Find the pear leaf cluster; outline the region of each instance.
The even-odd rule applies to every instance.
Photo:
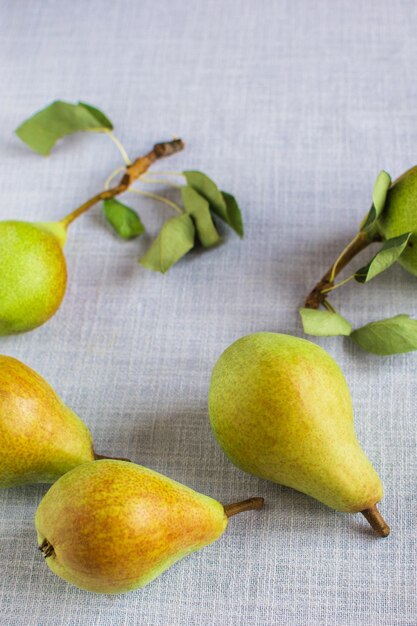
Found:
[[[68,135],[81,131],[110,132],[113,128],[112,123],[102,111],[91,105],[83,102],[73,103],[57,100],[33,115],[22,123],[15,131],[19,138],[33,150],[38,153],[45,156],[49,154],[58,140]]]
[[[387,356],[417,350],[417,320],[411,319],[409,315],[402,314],[389,318],[372,322],[354,330],[348,321],[338,313],[325,310],[317,310],[302,308],[300,314],[304,332],[309,335],[326,337],[335,336],[348,336],[362,349],[373,354]]]
[[[180,193],[183,206],[177,205],[181,214],[166,221],[146,252],[139,262],[145,268],[165,274],[169,269],[196,246],[200,244],[203,248],[212,248],[222,241],[215,222],[216,217],[221,219],[242,238],[244,233],[242,215],[236,200],[232,195],[220,190],[212,179],[202,172],[196,171],[182,173],[188,184],[180,187]],[[142,223],[137,213],[119,202],[114,203],[107,200],[104,203],[105,216],[118,235],[126,239],[137,236],[143,233],[145,229],[139,227]]]
[[[324,278],[316,287],[322,297],[319,303],[325,305],[326,311],[314,308],[318,304],[313,300],[313,307],[300,309],[301,320],[305,334],[320,336],[348,336],[365,351],[380,355],[389,355],[417,350],[417,321],[404,314],[372,322],[362,327],[352,330],[351,324],[335,310],[328,300],[328,296],[333,290],[342,286],[351,279],[355,279],[358,283],[366,284],[389,268],[398,261],[404,268],[416,275],[413,265],[413,240],[416,233],[415,219],[409,207],[410,195],[414,190],[413,177],[417,177],[417,168],[412,168],[393,183],[389,174],[384,170],[380,172],[375,182],[372,196],[373,202],[370,210],[360,226],[360,231],[339,256]],[[344,254],[348,255],[342,268],[362,249],[373,242],[382,242],[381,247],[368,263],[354,272],[350,277],[336,284],[334,279],[339,270]],[[309,299],[314,290],[305,303],[307,307],[311,306]],[[409,190],[404,191],[404,185],[409,185]],[[408,231],[400,233],[408,227]]]
[[[222,241],[216,220],[223,221],[242,239],[244,232],[243,220],[239,206],[234,196],[220,189],[212,179],[201,171],[188,170],[175,174],[185,179],[186,185],[173,185],[179,189],[182,206],[157,194],[143,191],[138,192],[169,205],[178,212],[178,216],[167,220],[139,262],[144,268],[164,273],[198,244],[203,248],[212,248]],[[93,199],[94,203],[103,199],[103,212],[106,220],[116,234],[124,240],[136,238],[145,233],[145,227],[141,218],[135,210],[114,197],[129,190],[132,182],[128,175],[141,159],[132,163],[118,139],[113,134],[113,125],[106,115],[95,106],[83,102],[73,103],[56,100],[23,122],[16,130],[18,137],[36,152],[42,155],[48,155],[58,140],[79,131],[91,131],[107,133],[117,145],[125,161],[125,166],[117,169],[108,180],[103,197],[99,194]],[[107,189],[114,175],[124,168],[128,183],[121,189]],[[169,179],[158,179],[155,183],[170,184]],[[134,179],[141,181],[141,174],[136,171]],[[150,179],[142,182],[154,182]]]
[[[198,244],[205,248],[210,248],[217,245],[222,241],[214,219],[219,218],[229,226],[242,238],[244,233],[242,216],[237,202],[233,196],[220,190],[214,181],[204,173],[197,171],[186,171],[182,173],[188,184],[181,187],[180,191],[183,207],[179,207],[183,214],[170,219],[166,222],[146,253],[140,260],[140,264],[148,269],[164,273]]]

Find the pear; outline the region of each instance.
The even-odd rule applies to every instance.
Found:
[[[66,238],[66,226],[61,222],[41,223],[33,223],[17,221],[0,221],[0,335],[8,335],[27,331],[37,327],[44,323],[57,311],[65,294],[67,278],[66,263],[63,250]]]
[[[407,246],[399,258],[398,261],[406,270],[417,277],[417,166],[414,166],[395,180],[388,191],[386,201],[382,212],[377,222],[376,228],[383,239],[389,239],[410,232],[414,233],[410,238]]]
[[[339,511],[355,513],[361,511],[377,532],[383,536],[388,535],[389,529],[375,506],[384,496],[381,480],[362,450],[354,432],[351,396],[345,379],[339,367],[326,351],[309,341],[281,334],[261,332],[241,338],[230,346],[220,357],[213,370],[209,394],[209,413],[213,432],[219,444],[233,463],[243,470],[257,476],[298,490]]]
[[[94,452],[91,434],[81,419],[61,401],[49,384],[33,370],[21,362],[9,356],[0,355],[0,487],[8,487],[36,483],[51,483],[70,470],[79,465],[102,457]]]
[[[49,490],[39,505],[35,518],[39,547],[46,559],[47,564],[54,573],[77,587],[94,592],[112,594],[126,592],[146,585],[179,560],[213,542],[225,531],[230,516],[242,511],[263,507],[263,498],[254,498],[240,503],[224,506],[218,502],[156,472],[136,464],[112,460],[102,460],[77,467],[58,480]]]

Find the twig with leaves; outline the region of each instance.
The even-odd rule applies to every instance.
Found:
[[[380,355],[386,355],[417,350],[417,321],[404,314],[373,322],[353,331],[349,322],[337,312],[329,300],[329,295],[353,279],[362,284],[366,284],[398,261],[407,270],[417,277],[417,166],[406,172],[391,184],[391,177],[385,171],[381,171],[375,182],[371,209],[361,224],[358,232],[349,244],[343,249],[329,269],[309,294],[305,302],[305,307],[300,310],[304,331],[308,334],[319,336],[330,336],[341,335],[348,336],[357,344],[366,351]],[[354,258],[360,252],[374,242],[382,242],[381,248],[365,266],[358,269],[344,280],[335,283],[336,277]]]
[[[115,169],[105,182],[104,189],[82,204],[60,222],[66,227],[96,204],[102,202],[105,217],[116,233],[123,239],[130,239],[141,235],[146,231],[143,223],[136,211],[115,198],[129,191],[162,202],[179,214],[167,220],[156,238],[140,261],[143,267],[164,273],[194,247],[198,241],[205,248],[210,248],[220,243],[221,239],[215,222],[216,216],[230,227],[242,238],[244,233],[241,213],[235,197],[219,189],[215,183],[204,173],[197,171],[169,172],[156,172],[157,178],[148,169],[158,159],[172,155],[184,148],[184,142],[179,139],[156,144],[150,152],[131,161],[123,145],[113,132],[113,125],[105,114],[94,106],[81,102],[75,104],[62,101],[55,101],[25,121],[16,130],[17,135],[32,149],[42,155],[48,155],[57,141],[67,135],[80,131],[102,132],[109,136],[117,147],[125,164]],[[170,185],[181,192],[182,205],[158,194],[133,187],[136,182]],[[111,186],[113,179],[121,173],[121,177],[117,185]],[[172,183],[173,176],[187,184]],[[143,177],[146,172],[149,178]]]

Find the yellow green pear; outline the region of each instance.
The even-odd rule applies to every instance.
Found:
[[[413,275],[417,276],[417,166],[414,166],[403,174],[392,183],[387,195],[383,210],[377,221],[377,230],[384,239],[390,239],[401,235],[408,232],[414,233],[410,238],[407,246],[397,261]]]
[[[66,228],[63,222],[33,223],[18,221],[0,221],[0,336],[18,333],[33,329],[44,323],[57,311],[65,294],[67,278],[66,262],[63,251],[66,238]]]
[[[230,346],[220,357],[213,370],[209,394],[209,413],[213,432],[219,444],[233,463],[246,472],[298,490],[339,511],[362,512],[377,532],[385,537],[390,532],[375,506],[383,498],[383,488],[379,477],[361,448],[354,431],[352,403],[347,383],[339,367],[326,351],[309,341],[281,334],[261,332],[241,338]]]
[[[112,594],[125,592],[139,588],[149,583],[177,561],[215,541],[225,530],[230,516],[241,511],[263,507],[263,499],[255,498],[236,504],[224,506],[215,500],[199,493],[154,471],[132,463],[112,460],[101,460],[77,467],[58,480],[45,495],[36,513],[35,522],[39,546],[49,567],[54,573],[75,586],[94,592]]]
[[[101,457],[94,452],[91,435],[87,427],[79,417],[63,403],[49,384],[33,370],[21,362],[9,356],[0,355],[0,487],[11,487],[19,485],[37,483],[51,483],[70,470],[79,465]]]

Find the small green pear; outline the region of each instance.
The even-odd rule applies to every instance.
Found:
[[[390,239],[408,232],[414,233],[410,238],[407,246],[397,261],[410,273],[417,276],[417,166],[414,166],[403,174],[393,182],[388,192],[383,210],[377,222],[377,229],[383,239]]]
[[[33,223],[17,221],[0,221],[0,336],[23,332],[36,328],[48,320],[57,311],[65,294],[67,278],[66,262],[63,251],[66,238],[66,226],[61,222],[41,223]]]
[[[9,356],[0,355],[0,488],[36,483],[51,483],[76,466],[100,458],[94,453],[91,435],[87,427],[77,415],[63,403],[46,381],[33,370],[21,362]]]
[[[281,334],[262,332],[244,337],[232,344],[220,357],[213,370],[209,394],[209,413],[214,434],[218,442],[232,462],[245,471],[255,475],[298,490],[339,511],[362,512],[377,532],[385,537],[390,531],[375,506],[384,495],[380,479],[361,448],[354,431],[351,396],[345,379],[339,367],[326,351],[309,341]]]
[[[153,580],[177,561],[215,541],[225,530],[230,516],[241,511],[263,507],[263,499],[256,498],[232,505],[223,506],[218,502],[145,467],[120,461],[101,460],[77,467],[58,480],[46,494],[39,506],[35,519],[39,547],[52,571],[71,584],[89,591],[112,594],[125,592],[142,587]]]

